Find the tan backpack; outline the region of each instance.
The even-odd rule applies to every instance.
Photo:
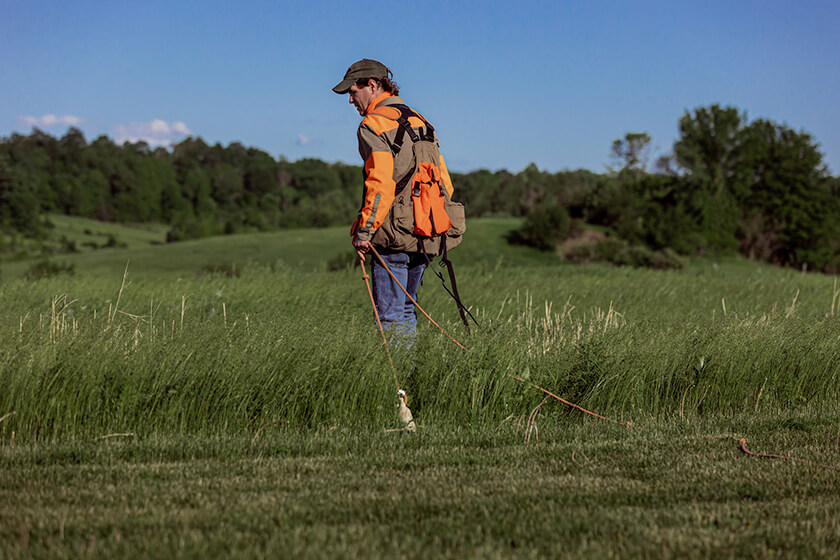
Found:
[[[406,134],[411,140],[414,163],[413,169],[396,184],[394,202],[387,216],[371,241],[376,245],[397,251],[414,252],[423,252],[430,256],[441,254],[459,244],[466,229],[466,225],[463,205],[452,201],[443,183],[440,167],[440,152],[436,143],[433,126],[421,116],[404,105],[392,105],[387,107],[399,110],[399,116],[394,119],[391,112],[384,111],[379,114],[397,121],[399,126],[392,148],[395,157],[401,151]],[[420,135],[414,131],[408,121],[409,116],[417,116],[423,121],[425,130]]]

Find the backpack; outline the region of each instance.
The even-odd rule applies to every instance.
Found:
[[[414,165],[404,177],[397,181],[395,189],[395,199],[388,215],[371,241],[397,251],[424,253],[429,265],[433,256],[442,255],[441,266],[446,266],[450,279],[451,291],[446,285],[442,275],[434,270],[446,290],[455,301],[461,318],[469,334],[468,314],[475,323],[474,318],[460,300],[452,263],[448,260],[447,252],[459,244],[466,229],[464,205],[452,201],[444,185],[440,168],[440,152],[435,139],[433,126],[423,117],[404,105],[390,105],[400,112],[396,119],[386,111],[377,113],[398,122],[398,129],[391,149],[395,158],[402,149],[406,134],[411,138]],[[408,121],[409,116],[416,116],[425,124],[421,136],[415,132]]]
[[[396,182],[394,202],[386,219],[374,236],[373,243],[392,250],[404,252],[422,252],[430,256],[442,254],[458,245],[466,228],[463,204],[452,201],[443,183],[440,167],[440,152],[435,139],[433,126],[420,115],[404,105],[392,105],[387,107],[399,110],[399,115],[395,120],[390,111],[376,112],[381,115],[397,121],[398,127],[394,142],[391,147],[394,157],[402,150],[406,134],[411,140],[414,165],[405,176]],[[417,116],[424,122],[424,128],[419,135],[408,122],[409,116]]]

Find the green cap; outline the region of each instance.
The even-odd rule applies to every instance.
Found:
[[[340,94],[347,93],[352,85],[361,79],[370,78],[387,78],[391,72],[386,66],[376,60],[366,59],[362,59],[352,64],[344,75],[344,79],[338,84],[332,88],[335,93]]]

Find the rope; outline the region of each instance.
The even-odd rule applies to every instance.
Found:
[[[468,349],[452,337],[426,313],[418,303],[406,290],[395,276],[385,261],[374,247],[370,245],[371,250],[390,276],[415,306],[425,317],[453,342],[465,351],[469,351]],[[532,386],[564,404],[594,417],[622,425],[631,426],[630,422],[623,423],[600,415],[585,409],[558,396],[534,384],[517,377],[510,374],[505,374],[514,379]],[[379,327],[383,337],[383,341],[386,340],[376,308],[368,280],[368,276],[364,267],[364,260],[361,259],[364,280],[365,279],[374,309]],[[392,371],[394,368],[393,363],[391,363]],[[385,341],[386,351],[388,347]],[[390,352],[388,352],[389,359],[390,361]],[[396,381],[396,372],[394,375]]]
[[[814,462],[783,455],[756,453],[749,451],[746,447],[746,438],[741,438],[738,440],[741,452],[749,456],[760,458],[789,460],[802,463],[840,471],[840,467]]]
[[[633,425],[629,422],[621,422],[598,414],[590,411],[578,405],[565,400],[549,391],[538,386],[530,382],[508,373],[506,375],[516,380],[531,386],[541,391],[547,395],[570,407],[597,418],[601,419],[620,425],[625,425],[626,427],[630,427]]]
[[[520,382],[535,388],[565,405],[591,416],[619,425],[641,429],[630,422],[621,422],[595,413],[562,398],[549,391],[530,382],[506,372],[506,375]],[[415,306],[424,316],[454,343],[465,351],[470,351],[451,336],[427,314],[401,284],[375,248],[371,245],[371,250],[395,282]],[[738,441],[740,451],[749,456],[759,458],[787,460],[840,471],[840,467],[814,462],[783,455],[756,453],[749,451],[746,446],[746,439],[741,437]],[[378,323],[387,351],[388,347],[374,301],[367,274],[364,268],[364,260],[362,260],[363,277],[367,285]],[[391,366],[396,382],[396,374],[392,361]],[[389,360],[391,360],[390,352],[388,351]],[[400,390],[397,382],[398,393]],[[708,436],[718,438],[718,436]],[[403,393],[402,398],[405,398]]]
[[[748,450],[746,446],[746,439],[743,437],[737,440],[741,452],[749,456],[759,458],[788,460],[814,466],[840,471],[840,467],[830,465],[806,460],[784,455],[757,453]],[[628,427],[640,428],[628,422],[621,422],[598,414],[585,409],[558,396],[545,389],[525,380],[510,374],[506,373],[506,375],[514,379],[537,389],[549,396],[570,407],[597,418]],[[712,437],[716,439],[736,439],[731,437],[721,436],[702,436],[705,437]]]
[[[377,324],[382,337],[395,383],[399,394],[401,390],[397,377],[396,370],[392,359],[387,341],[375,303],[369,279],[370,278],[365,268],[364,259],[360,256],[360,262],[363,275],[361,275],[367,287]]]

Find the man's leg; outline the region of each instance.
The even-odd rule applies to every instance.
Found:
[[[409,261],[407,267],[407,280],[405,286],[407,291],[415,301],[418,301],[418,290],[421,284],[426,264],[426,257],[418,253],[409,254]],[[405,298],[403,314],[403,320],[406,330],[406,334],[413,338],[416,334],[417,315],[417,311],[414,305],[410,299]]]
[[[406,296],[394,281],[378,259],[374,258],[371,267],[373,297],[384,329],[390,330],[404,322]],[[404,287],[409,283],[409,256],[405,253],[385,254],[379,253],[387,264],[391,271]]]

